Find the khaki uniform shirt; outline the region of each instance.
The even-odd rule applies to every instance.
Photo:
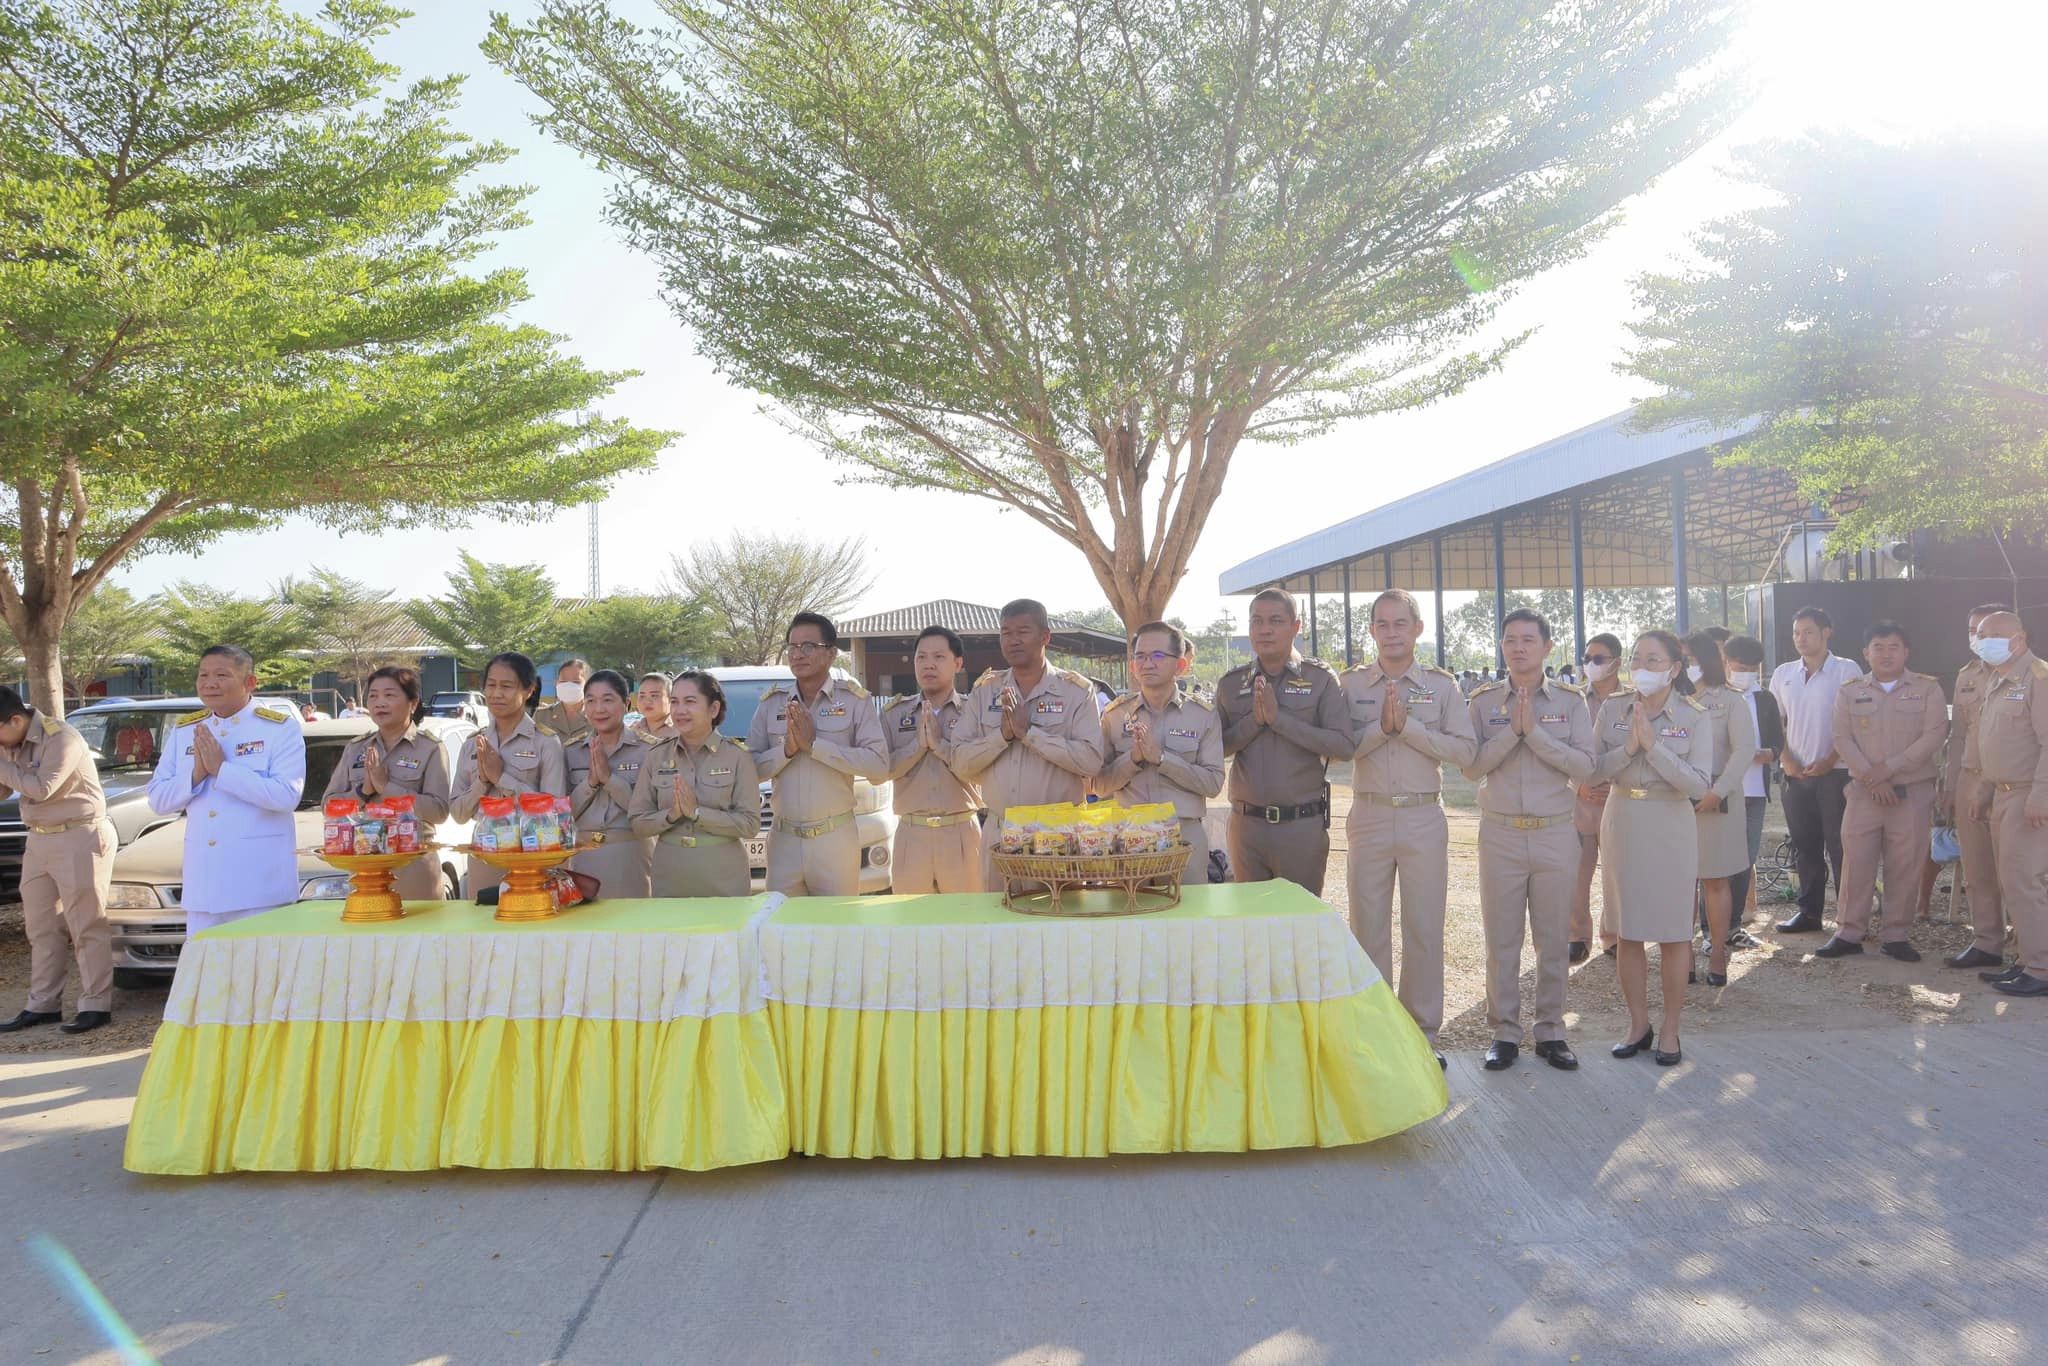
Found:
[[[76,729],[60,720],[31,711],[23,742],[13,750],[0,749],[0,796],[10,789],[20,794],[21,817],[30,827],[51,827],[104,819],[106,808],[93,749]]]
[[[1959,670],[1955,685],[1952,727],[1943,766],[1942,780],[1945,790],[1952,796],[1961,793],[1968,738],[1976,722],[1990,680],[1991,670],[1983,661],[1974,658]]]
[[[1704,707],[1676,691],[1668,691],[1663,707],[1651,717],[1652,747],[1632,756],[1627,752],[1631,712],[1638,695],[1627,689],[1615,692],[1602,707],[1595,735],[1598,756],[1593,777],[1596,782],[1611,783],[1615,789],[1644,791],[1652,795],[1679,794],[1695,802],[1709,791],[1714,740],[1711,720]]]
[[[1870,673],[1842,686],[1837,693],[1834,729],[1836,747],[1853,779],[1864,781],[1880,763],[1886,770],[1879,780],[1901,785],[1932,781],[1937,777],[1937,757],[1949,729],[1946,698],[1934,677],[1906,672],[1888,694]]]
[[[934,816],[976,811],[982,806],[978,784],[960,777],[953,767],[954,741],[968,702],[967,695],[956,693],[938,709],[940,738],[934,750],[922,746],[922,724],[926,709],[921,694],[894,698],[887,704],[882,721],[891,756],[888,778],[892,783],[893,810],[900,815]]]
[[[1176,692],[1164,709],[1153,708],[1140,691],[1124,695],[1104,711],[1102,721],[1105,762],[1095,787],[1104,795],[1115,795],[1121,804],[1172,803],[1179,818],[1201,820],[1207,811],[1207,799],[1222,791],[1225,773],[1221,719],[1211,706],[1192,694]],[[1133,725],[1141,716],[1159,741],[1161,758],[1156,765],[1136,759]]]
[[[478,768],[475,736],[463,743],[451,788],[450,816],[457,821],[474,820],[480,801],[487,796],[514,796],[535,791],[567,796],[567,780],[562,742],[552,731],[539,724],[533,715],[522,716],[510,739],[499,740],[495,719],[487,722],[480,734],[494,746],[503,761],[503,770],[497,783],[485,784]]]
[[[383,744],[376,731],[348,743],[332,772],[322,800],[350,795],[366,801],[389,796],[413,796],[416,815],[423,827],[437,826],[449,818],[452,782],[441,743],[416,725],[409,725],[399,742],[384,750],[385,780],[375,796],[365,790],[367,752],[372,744]]]
[[[595,731],[564,744],[563,754],[572,812],[580,830],[622,832],[629,829],[631,800],[641,771],[654,746],[639,729],[627,729],[606,752],[610,767],[610,779],[602,786],[591,783],[591,748],[595,740]]]
[[[1470,723],[1479,738],[1475,756],[1463,769],[1466,776],[1479,782],[1478,799],[1482,811],[1509,817],[1563,817],[1573,812],[1573,785],[1586,783],[1593,773],[1595,758],[1591,718],[1577,689],[1547,677],[1532,695],[1530,728],[1524,736],[1513,731],[1514,695],[1507,683],[1494,683],[1475,690],[1467,703]]]
[[[1355,793],[1384,796],[1440,793],[1444,763],[1463,768],[1473,763],[1478,751],[1472,713],[1452,673],[1414,660],[1402,675],[1389,675],[1377,661],[1345,670],[1342,683],[1357,744],[1353,762],[1352,786]],[[1381,727],[1381,714],[1389,681],[1399,687],[1409,715],[1400,733],[1389,736]]]
[[[1100,771],[1102,760],[1101,710],[1093,685],[1079,673],[1048,666],[1035,687],[1021,698],[1022,711],[1030,723],[1022,739],[1013,743],[1002,736],[1001,695],[1014,686],[1012,669],[991,669],[976,681],[952,734],[954,772],[980,783],[992,826],[1010,806],[1083,801],[1087,783]]]
[[[2048,807],[2048,663],[2028,651],[2012,659],[2003,671],[1992,672],[1985,686],[1975,726],[1970,733],[1964,767],[1978,772],[1984,782],[1992,784],[2035,783],[2027,804],[2029,812]]]
[[[566,745],[572,741],[584,737],[589,732],[589,722],[581,710],[572,715],[564,703],[554,702],[538,709],[534,716],[535,722],[545,727]]]
[[[853,811],[856,776],[877,783],[888,780],[888,748],[872,698],[856,683],[828,676],[807,708],[816,728],[811,750],[789,757],[784,749],[788,728],[786,707],[797,694],[794,682],[779,684],[763,695],[750,724],[747,744],[761,776],[774,780],[775,812],[780,820],[807,825]]]
[[[745,742],[712,732],[702,747],[694,747],[679,736],[653,744],[642,759],[629,807],[631,827],[637,837],[652,838],[668,834],[721,836],[744,841],[759,833],[761,808],[758,769]],[[694,816],[672,823],[670,815],[678,782],[688,782],[698,805]]]
[[[1354,748],[1353,728],[1347,712],[1344,691],[1335,672],[1325,663],[1293,654],[1281,672],[1265,676],[1277,695],[1278,721],[1269,728],[1253,719],[1254,678],[1264,671],[1256,660],[1225,673],[1216,687],[1217,708],[1223,720],[1223,752],[1233,759],[1227,779],[1230,800],[1260,806],[1301,806],[1323,799],[1329,761],[1350,758]]]

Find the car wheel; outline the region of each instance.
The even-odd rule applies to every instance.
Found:
[[[136,969],[115,968],[112,977],[114,987],[123,990],[145,990],[167,985],[169,979],[163,975]]]
[[[461,899],[459,877],[452,867],[443,864],[442,871],[442,901],[455,901]]]

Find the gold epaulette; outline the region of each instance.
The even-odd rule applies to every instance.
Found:
[[[995,667],[991,667],[975,680],[973,687],[978,688],[994,679],[1002,671]]]
[[[202,708],[191,712],[183,714],[176,718],[174,725],[181,726],[196,724],[202,721],[211,714],[209,708]]]
[[[554,738],[559,738],[559,733],[546,724],[534,719],[533,724],[536,731],[539,735]]]
[[[1703,713],[1708,709],[1694,697],[1680,694],[1680,699],[1694,710]]]
[[[1456,676],[1448,669],[1434,664],[1424,663],[1421,667],[1425,673],[1431,673],[1455,680]]]
[[[868,699],[871,695],[858,680],[850,679],[835,680],[835,686],[848,692],[855,697],[861,699]]]
[[[47,735],[54,735],[60,732],[64,727],[63,721],[46,715],[41,718],[43,731]]]
[[[284,723],[291,719],[288,713],[269,707],[258,706],[254,710],[255,717],[274,723]]]
[[[1476,698],[1494,692],[1504,690],[1508,686],[1506,682],[1499,680],[1492,680],[1475,687],[1469,697]]]

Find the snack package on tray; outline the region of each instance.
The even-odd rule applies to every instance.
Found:
[[[383,854],[389,852],[388,835],[394,812],[386,801],[379,799],[368,803],[356,819],[355,844],[357,854]]]
[[[554,807],[561,833],[561,846],[565,849],[574,849],[578,847],[578,839],[574,819],[572,801],[566,794],[554,798]]]
[[[362,804],[355,798],[337,797],[326,801],[323,813],[323,852],[330,854],[348,855],[356,852],[356,819]]]
[[[518,816],[517,822],[518,838],[517,848],[527,852],[556,851],[564,848],[561,817],[556,805],[557,797],[547,793],[523,793],[517,798]]]
[[[419,852],[422,848],[415,798],[410,795],[397,795],[382,799],[382,804],[390,810],[386,833],[387,848],[393,854]]]
[[[545,885],[556,911],[561,911],[597,898],[600,886],[598,880],[591,875],[574,872],[565,867],[559,866],[546,870]]]
[[[1180,843],[1179,819],[1172,803],[1146,803],[1126,808],[1123,813],[1124,820],[1118,837],[1118,851],[1129,854],[1160,853],[1173,849]]]
[[[1127,813],[1114,802],[1103,802],[1073,808],[1070,828],[1072,853],[1083,857],[1105,858],[1118,853],[1120,831]]]
[[[521,846],[516,798],[508,796],[489,796],[480,800],[473,838],[476,847],[487,852],[517,851]]]

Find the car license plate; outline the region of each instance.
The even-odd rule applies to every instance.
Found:
[[[746,851],[750,866],[755,867],[765,867],[767,859],[767,841],[766,837],[745,840]]]

